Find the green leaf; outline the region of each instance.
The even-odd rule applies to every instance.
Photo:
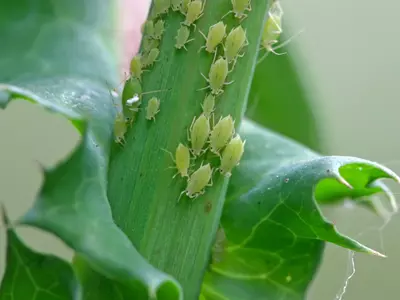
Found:
[[[226,237],[224,251],[215,257],[205,278],[202,292],[206,299],[304,299],[306,290],[316,271],[320,260],[324,240],[349,249],[379,256],[383,255],[338,232],[333,224],[323,217],[314,198],[315,187],[322,180],[329,179],[336,182],[335,186],[318,185],[319,192],[336,197],[359,195],[369,195],[378,191],[375,186],[370,187],[370,183],[377,182],[383,178],[390,178],[399,182],[400,180],[393,172],[378,164],[357,158],[336,156],[326,157],[320,156],[298,144],[260,127],[254,123],[248,121],[243,123],[241,133],[246,139],[246,149],[242,162],[232,177],[221,221]],[[340,195],[335,194],[337,186],[343,189]]]
[[[10,225],[4,211],[3,216],[7,230],[7,253],[6,258],[7,264],[3,280],[0,289],[0,300],[24,300],[29,299],[52,300],[60,300],[81,299],[81,289],[72,269],[68,263],[59,258],[52,255],[45,255],[34,251],[27,247],[19,238]]]
[[[0,83],[0,106],[5,107],[12,99],[24,99],[40,105],[47,110],[60,114],[68,118],[82,134],[82,140],[70,156],[54,167],[43,171],[44,182],[32,208],[17,223],[37,227],[57,235],[95,270],[110,279],[122,283],[131,290],[130,298],[147,299],[148,295],[134,298],[138,288],[153,296],[166,289],[173,295],[171,299],[178,299],[181,293],[179,284],[171,277],[157,270],[141,257],[128,238],[114,223],[107,197],[107,175],[110,144],[113,139],[113,127],[115,112],[107,83],[113,84],[117,83],[116,61],[110,46],[112,38],[104,34],[104,24],[113,24],[111,16],[114,8],[111,1],[98,0],[84,1],[76,0],[53,1],[38,0],[29,2],[19,1],[9,1],[0,13],[0,39],[2,43],[0,50]]]
[[[251,87],[249,98],[248,108],[246,112],[246,116],[256,122],[268,128],[298,141],[315,150],[321,151],[323,147],[319,138],[320,132],[317,127],[318,115],[311,105],[314,99],[314,95],[313,86],[310,82],[310,76],[307,71],[307,67],[297,47],[290,45],[289,54],[280,56],[269,54],[267,58],[257,65]],[[281,39],[284,42],[291,34],[284,29],[284,33]],[[265,55],[261,51],[260,56]]]

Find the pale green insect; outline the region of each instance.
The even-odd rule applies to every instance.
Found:
[[[158,48],[159,44],[159,40],[158,40],[151,38],[146,37],[143,39],[143,43],[142,48],[144,53],[148,53],[149,52],[154,48]]]
[[[216,124],[211,132],[209,141],[210,143],[210,151],[216,154],[219,155],[219,151],[228,144],[229,141],[232,137],[234,133],[234,123],[235,123],[231,116],[232,115],[229,115],[225,117],[220,119],[218,123]]]
[[[195,26],[194,22],[200,18],[203,14],[204,9],[206,2],[206,0],[204,2],[204,3],[200,0],[194,0],[188,4],[188,9],[186,13],[186,18],[184,22],[183,23],[184,25],[189,26],[193,25]]]
[[[215,109],[215,96],[211,94],[210,94],[208,95],[207,95],[203,102],[202,106],[203,112],[204,115],[208,118],[210,118]]]
[[[153,17],[157,17],[165,13],[167,13],[171,4],[171,0],[154,0],[153,3],[153,8],[152,15]]]
[[[279,38],[283,31],[282,28],[282,24],[283,10],[278,1],[274,1],[271,6],[270,10],[268,12],[268,18],[264,26],[261,40],[261,44],[262,48],[264,48],[266,52],[262,58],[257,62],[259,63],[265,59],[270,52],[271,52],[277,55],[282,55],[286,53],[277,53],[275,50],[282,47],[287,44],[288,41],[278,46],[274,47],[272,46],[278,43]]]
[[[201,90],[209,88],[211,88],[211,93],[216,96],[224,92],[223,87],[224,85],[228,85],[232,83],[233,83],[233,81],[229,82],[225,82],[226,79],[229,72],[228,68],[228,64],[227,60],[222,57],[220,57],[217,61],[212,64],[209,73],[209,78],[206,77],[202,74],[201,74],[209,84],[210,85],[206,87],[199,90]]]
[[[219,171],[227,177],[230,177],[232,169],[239,164],[241,158],[244,152],[244,149],[245,141],[242,141],[239,135],[238,135],[230,141],[222,153]]]
[[[150,50],[148,54],[143,57],[142,64],[143,67],[151,66],[156,62],[158,57],[160,53],[159,49],[158,48],[154,48]]]
[[[192,153],[195,157],[200,155],[206,150],[203,150],[204,145],[205,145],[209,135],[210,131],[210,125],[209,120],[204,114],[197,118],[198,119],[194,118],[189,130],[190,134],[191,135],[187,138],[191,143],[191,151]]]
[[[125,144],[125,135],[127,131],[127,123],[123,113],[119,112],[118,114],[117,112],[116,118],[114,124],[114,130],[115,142],[120,144],[123,145]]]
[[[161,19],[157,21],[154,26],[154,39],[161,40],[162,36],[164,32],[164,26],[165,22]]]
[[[175,168],[177,169],[177,173],[172,177],[175,178],[178,174],[182,177],[189,177],[188,173],[190,165],[190,152],[188,148],[184,145],[180,143],[176,149],[175,154],[175,160],[171,152],[167,151],[168,150],[162,149],[162,150],[170,154],[171,157],[175,164]]]
[[[143,71],[142,68],[142,64],[141,59],[142,61],[141,55],[137,55],[133,57],[130,63],[130,72],[131,76],[132,76],[140,80],[141,80],[141,75]]]
[[[182,0],[171,0],[171,7],[173,11],[179,11],[181,8]]]
[[[184,48],[187,52],[187,49],[185,45],[186,44],[194,40],[195,39],[192,39],[188,40],[188,39],[190,35],[190,30],[188,27],[184,26],[181,25],[180,29],[178,30],[176,38],[175,37],[176,41],[175,47],[178,49]]]
[[[144,22],[141,27],[141,31],[143,35],[144,36],[152,38],[154,37],[154,24],[152,20],[148,20]]]
[[[234,13],[234,16],[240,20],[242,21],[243,19],[247,17],[246,11],[251,11],[251,0],[231,0],[231,4],[232,2],[233,9],[226,14],[221,18],[223,18],[227,15],[231,13]]]
[[[160,111],[160,101],[158,98],[154,97],[152,97],[149,101],[147,106],[146,109],[146,119],[149,120],[154,120],[155,122],[155,118],[156,114]]]
[[[179,199],[178,197],[178,202],[183,194],[186,194],[189,198],[194,199],[201,195],[205,193],[204,189],[208,186],[212,186],[212,175],[213,171],[209,163],[205,165],[201,165],[188,179],[186,189],[181,193]]]
[[[191,0],[181,0],[181,11],[185,16],[186,14],[187,13],[189,4],[193,1]]]
[[[207,52],[212,53],[216,52],[216,50],[217,46],[221,43],[223,39],[226,35],[226,25],[221,21],[217,23],[211,26],[210,25],[209,31],[207,37],[200,31],[201,35],[206,39],[206,45],[200,48],[201,49],[205,48]]]
[[[239,55],[239,57],[244,56],[238,53],[242,50],[242,48],[248,45],[247,37],[246,36],[246,31],[241,27],[243,26],[239,26],[237,27],[232,29],[225,40],[224,49],[225,58],[227,59],[228,63],[234,62]]]

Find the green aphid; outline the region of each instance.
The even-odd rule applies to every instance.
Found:
[[[210,143],[210,151],[216,154],[219,155],[219,151],[228,144],[229,141],[232,137],[235,131],[234,128],[234,123],[235,123],[231,116],[232,115],[229,115],[225,117],[220,119],[218,123],[215,125],[211,132],[209,141]]]
[[[185,45],[186,44],[194,40],[195,39],[192,39],[188,40],[188,39],[190,35],[190,30],[188,27],[184,26],[183,27],[182,24],[177,33],[175,47],[178,49],[184,48],[187,52],[187,49]]]
[[[245,142],[244,140],[243,142],[238,134],[236,137],[231,140],[225,148],[223,152],[220,160],[220,164],[219,171],[227,177],[230,177],[233,168],[238,165],[244,152],[244,148]]]
[[[160,53],[160,50],[157,48],[152,48],[147,55],[143,56],[142,65],[144,67],[152,66],[157,60],[158,57]]]
[[[234,12],[234,16],[240,20],[240,21],[244,20],[247,16],[246,12],[249,11],[251,11],[251,0],[231,0],[232,6],[234,8],[222,17],[223,18],[229,14]]]
[[[175,159],[172,154],[172,153],[164,149],[161,149],[164,151],[168,153],[171,157],[175,164],[175,168],[177,169],[177,173],[172,177],[175,178],[178,174],[182,177],[189,177],[188,172],[189,172],[190,162],[190,153],[189,148],[184,145],[180,143],[176,149],[175,154]]]
[[[194,0],[188,4],[188,9],[185,15],[186,15],[186,18],[184,22],[182,23],[186,26],[190,26],[193,25],[195,26],[194,22],[200,18],[203,14],[204,9],[206,2],[206,0],[204,2],[204,3],[200,0]]]
[[[155,118],[156,114],[160,111],[160,101],[158,98],[154,97],[152,97],[149,101],[147,106],[146,109],[146,119],[149,120],[154,120],[155,122]]]
[[[141,61],[142,59],[140,54],[134,56],[131,61],[130,64],[130,72],[131,76],[136,78],[140,80],[141,82],[141,75],[143,71],[142,68],[142,63]]]
[[[160,41],[152,38],[147,38],[146,36],[143,40],[142,48],[142,52],[146,54],[147,54],[154,48],[158,48],[159,46]]]
[[[194,199],[201,195],[205,193],[205,188],[208,186],[212,186],[212,175],[213,171],[209,163],[205,165],[202,165],[188,178],[187,185],[186,189],[181,193],[179,198],[178,199],[178,203],[180,199],[180,197],[184,194],[186,194],[189,198]]]
[[[152,20],[148,20],[144,22],[141,27],[141,31],[143,36],[149,38],[154,38],[154,24]]]
[[[185,15],[186,17],[186,13],[187,15],[189,5],[192,1],[193,0],[181,0],[181,13]]]
[[[209,120],[204,114],[197,118],[198,119],[194,118],[189,130],[189,135],[188,139],[191,143],[191,151],[192,153],[195,157],[200,155],[207,150],[203,150],[204,147],[208,138],[210,131],[210,125]]]
[[[171,4],[171,0],[154,0],[153,3],[152,16],[155,17],[161,16],[163,14],[167,13],[169,9]]]
[[[209,84],[207,87],[200,89],[201,90],[209,88],[211,88],[211,93],[216,96],[224,92],[223,87],[224,85],[228,85],[232,83],[233,83],[233,81],[229,82],[225,82],[228,74],[229,73],[228,64],[227,60],[222,57],[220,57],[217,61],[212,64],[209,73],[209,78],[206,77],[202,74],[201,74]]]
[[[238,53],[244,48],[242,47],[244,47],[248,45],[247,37],[246,36],[246,31],[241,27],[243,26],[239,26],[237,27],[232,29],[228,35],[225,42],[224,47],[224,53],[226,60],[227,58],[228,63],[235,61],[238,56],[241,57],[242,55]]]
[[[154,39],[161,40],[163,34],[165,29],[164,27],[164,23],[165,24],[163,20],[159,20],[155,23],[154,28]]]
[[[203,111],[204,115],[208,118],[210,118],[213,113],[215,109],[215,96],[211,94],[208,94],[204,100],[202,106]]]
[[[212,53],[216,52],[217,47],[223,40],[226,35],[226,25],[221,21],[217,23],[211,26],[210,25],[209,31],[207,37],[200,31],[200,32],[205,39],[206,41],[206,45],[199,49],[205,48],[207,52]]]

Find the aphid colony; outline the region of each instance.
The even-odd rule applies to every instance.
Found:
[[[244,152],[245,143],[235,131],[235,122],[231,115],[221,117],[214,125],[214,115],[217,99],[224,91],[225,86],[231,84],[227,79],[228,75],[235,67],[237,60],[245,54],[243,50],[248,44],[246,30],[240,25],[234,26],[229,32],[222,19],[227,15],[232,13],[237,20],[243,21],[251,10],[251,0],[231,0],[232,10],[222,17],[220,21],[210,26],[207,34],[199,31],[206,43],[198,50],[214,56],[207,77],[201,73],[209,85],[199,90],[209,90],[201,105],[202,109],[202,114],[194,118],[188,129],[187,136],[188,144],[180,143],[175,150],[175,155],[165,150],[170,154],[177,172],[173,177],[179,175],[188,181],[178,200],[184,195],[194,199],[203,194],[207,186],[211,186],[214,170],[218,170],[223,175],[229,177],[234,167],[238,165]],[[152,18],[144,23],[142,27],[143,38],[142,43],[142,52],[133,58],[130,65],[130,77],[126,82],[122,93],[123,107],[122,113],[118,114],[115,123],[115,135],[118,142],[123,143],[127,122],[132,122],[140,107],[142,95],[158,91],[142,92],[142,74],[156,62],[160,54],[159,46],[165,29],[165,23],[162,16],[170,10],[183,14],[184,18],[175,36],[175,48],[179,50],[183,49],[187,51],[186,45],[195,39],[190,38],[192,26],[196,32],[196,21],[202,17],[206,4],[206,0],[154,0],[151,14]],[[283,12],[278,0],[271,0],[269,15],[264,27],[261,43],[267,54],[275,51],[279,47],[273,47],[277,43],[282,30],[281,25]],[[161,100],[153,96],[147,103],[145,118],[153,121],[160,110]],[[220,164],[214,167],[206,160],[213,155],[217,156]],[[193,160],[202,159],[203,154],[205,158],[194,167]]]
[[[202,114],[197,118],[195,117],[188,131],[188,140],[190,143],[190,148],[180,143],[176,149],[175,153],[175,157],[169,152],[177,170],[177,172],[173,177],[179,174],[179,176],[188,178],[186,187],[182,192],[178,200],[184,194],[190,198],[194,199],[205,193],[205,188],[212,185],[212,181],[213,169],[210,163],[204,164],[202,163],[192,174],[190,169],[192,157],[197,158],[209,150],[219,157],[220,164],[218,169],[223,175],[227,177],[231,176],[232,169],[238,165],[244,152],[245,141],[243,141],[237,133],[235,136],[234,121],[230,115],[220,119],[211,130],[209,118]]]

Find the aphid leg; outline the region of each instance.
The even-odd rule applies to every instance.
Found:
[[[229,11],[224,15],[221,17],[221,21],[223,19],[228,15],[234,12],[232,11],[233,10]]]
[[[233,80],[229,82],[225,82],[224,85],[229,85],[235,82],[233,81],[235,80]]]
[[[214,64],[217,54],[217,47],[214,52],[214,55],[212,64]]]
[[[197,53],[200,53],[202,49],[206,48],[206,46],[201,46],[203,47],[200,47]]]
[[[184,193],[185,195],[186,190],[185,190],[181,192],[179,197],[178,198],[177,202],[179,203],[180,199],[181,198]]]
[[[173,162],[175,162],[175,160],[172,153],[169,151],[163,148],[159,148],[170,155]]]
[[[207,38],[204,33],[200,30],[199,29],[199,32],[203,37],[207,42]]]

